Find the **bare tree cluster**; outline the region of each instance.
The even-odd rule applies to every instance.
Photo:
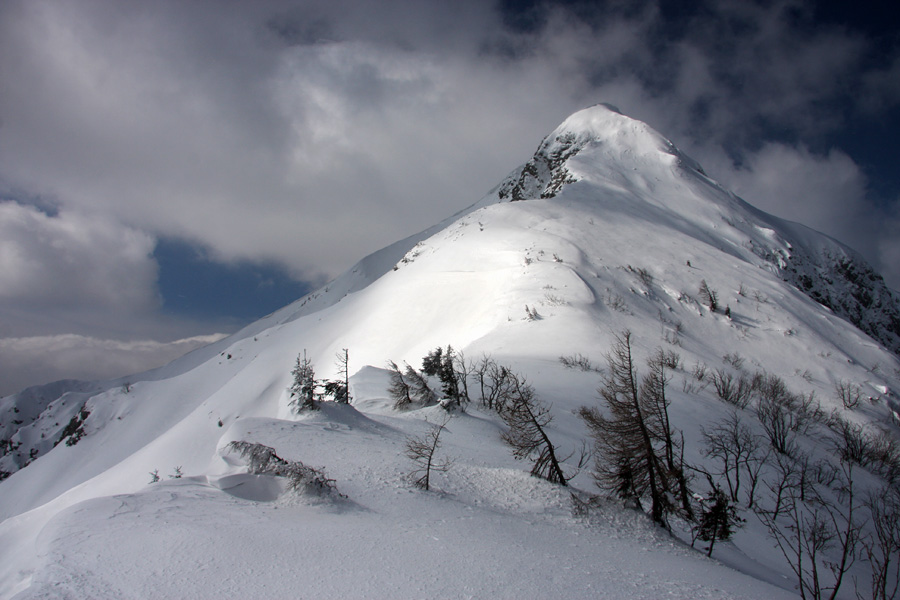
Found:
[[[489,356],[485,355],[474,365],[473,370],[480,394],[480,402],[483,407],[493,410],[501,410],[505,405],[515,390],[515,381],[518,377],[507,367],[499,364]]]
[[[897,483],[900,479],[900,445],[895,438],[886,431],[875,428],[865,428],[861,425],[847,420],[837,414],[833,414],[828,424],[834,435],[832,442],[835,452],[844,460],[855,463],[879,475],[890,483]]]
[[[861,538],[863,558],[870,566],[870,587],[873,600],[894,600],[900,591],[900,491],[894,486],[887,486],[882,489],[870,494],[865,501],[865,506],[869,512],[871,525],[869,534]]]
[[[864,522],[860,498],[855,486],[852,463],[841,461],[839,469],[831,469],[829,485],[824,485],[811,478],[801,477],[796,484],[786,488],[781,496],[779,510],[761,510],[757,511],[797,580],[797,588],[802,599],[835,599],[850,569],[858,558]]]

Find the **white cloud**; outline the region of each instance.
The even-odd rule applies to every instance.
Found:
[[[718,1],[686,23],[688,34],[661,36],[662,13],[650,2],[641,10],[617,11],[615,3],[590,15],[549,7],[536,31],[510,31],[493,5],[482,2],[308,2],[239,3],[224,12],[214,3],[159,2],[137,5],[95,1],[13,0],[0,24],[0,66],[10,84],[0,97],[6,143],[0,146],[0,175],[15,186],[56,197],[62,206],[99,212],[141,230],[203,243],[221,260],[277,260],[301,277],[333,276],[361,256],[431,223],[474,201],[528,155],[542,137],[572,111],[606,100],[659,129],[689,151],[695,143],[742,144],[757,134],[760,118],[797,131],[834,128],[828,113],[815,108],[837,95],[854,76],[863,43],[859,37],[838,29],[802,30],[793,26],[797,6],[790,2],[760,6]]]
[[[741,167],[723,175],[723,179],[729,188],[759,208],[781,217],[802,223],[831,235],[847,230],[845,223],[862,215],[866,208],[866,178],[856,163],[840,150],[833,150],[824,155],[816,155],[803,146],[796,147],[771,142],[747,156]]]
[[[63,309],[70,311],[87,308],[99,311],[133,314],[153,310],[159,305],[156,290],[157,266],[152,257],[156,239],[134,228],[123,226],[108,217],[65,210],[54,216],[49,216],[33,207],[8,201],[0,203],[0,307],[17,307],[43,311]]]
[[[69,334],[61,335],[0,339],[0,362],[3,366],[3,377],[0,383],[0,396],[15,392],[28,386],[64,379],[100,380],[115,378],[161,366],[190,351],[223,338],[221,334],[187,338],[165,343],[149,340],[121,341]]]

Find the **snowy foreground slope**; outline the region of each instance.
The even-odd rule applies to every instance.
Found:
[[[659,346],[682,358],[669,383],[671,424],[684,434],[686,461],[713,470],[712,458],[704,456],[701,430],[736,411],[761,436],[753,406],[736,410],[695,377],[698,366],[734,374],[764,372],[779,376],[796,394],[814,392],[824,415],[836,411],[848,422],[896,436],[899,325],[896,299],[855,253],[821,234],[761,213],[719,187],[696,164],[650,128],[602,105],[576,113],[545,139],[535,156],[477,204],[429,230],[370,256],[326,287],[227,338],[155,371],[119,381],[41,388],[3,399],[0,410],[5,441],[1,468],[11,474],[0,486],[0,598],[338,598],[794,598],[796,579],[753,511],[742,510],[748,524],[709,558],[685,543],[687,529],[673,521],[673,536],[611,499],[585,514],[574,513],[570,490],[584,498],[596,492],[590,472],[574,464],[588,431],[573,413],[581,405],[597,406],[601,372],[566,368],[558,358],[581,354],[601,370],[616,335],[631,330],[638,367]],[[555,416],[548,432],[568,461],[572,490],[528,476],[530,465],[514,460],[500,438],[502,419],[473,401],[449,421],[437,456],[455,461],[427,493],[407,482],[412,463],[402,454],[407,437],[425,433],[448,413],[436,405],[398,412],[388,397],[387,360],[419,366],[427,351],[450,344],[472,361],[487,355],[526,377]],[[324,468],[343,496],[313,497],[288,491],[282,478],[248,474],[246,461],[226,447],[235,440],[263,443],[285,458]],[[322,403],[322,410],[295,416],[290,407],[291,369],[304,349],[322,378],[335,379],[334,354],[349,349],[351,406]],[[814,424],[795,443],[814,459],[834,456],[828,428]],[[835,397],[835,382],[852,385],[863,401],[851,411]],[[716,312],[698,298],[703,281],[719,295]],[[877,490],[880,478],[861,469],[861,486]],[[862,560],[853,572],[868,582]],[[855,597],[851,583],[839,597]],[[153,470],[163,479],[148,484]]]

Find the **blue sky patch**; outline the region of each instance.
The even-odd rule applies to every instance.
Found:
[[[245,263],[227,264],[210,259],[202,247],[173,239],[160,239],[154,252],[154,257],[159,265],[159,289],[163,299],[163,311],[168,315],[208,319],[226,319],[247,323],[273,312],[312,291],[312,285],[292,279],[286,270],[274,264]]]

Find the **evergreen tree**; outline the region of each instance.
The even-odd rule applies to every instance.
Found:
[[[711,557],[716,541],[720,540],[725,541],[730,539],[735,528],[743,525],[743,520],[738,516],[736,508],[729,497],[720,486],[716,485],[703,502],[697,527],[697,536],[700,540],[710,542],[706,555]]]
[[[456,371],[457,356],[452,346],[448,345],[445,350],[439,347],[429,353],[423,358],[422,373],[428,376],[437,377],[441,383],[441,389],[443,396],[453,404],[460,404],[461,400],[459,381],[460,374]]]
[[[334,398],[335,402],[349,404],[351,399],[349,393],[349,358],[348,349],[344,349],[336,354],[339,380],[337,381],[332,394]]]
[[[429,386],[425,378],[411,366],[407,364],[404,373],[404,377],[410,388],[411,395],[415,400],[423,405],[432,405],[437,401],[437,397],[435,393]]]
[[[394,409],[400,409],[407,408],[413,401],[410,385],[405,380],[403,374],[395,362],[389,360],[388,367],[390,370],[390,383],[387,391],[394,402]]]
[[[292,372],[293,382],[290,388],[291,396],[290,404],[296,413],[316,409],[315,398],[317,383],[314,370],[311,359],[307,357],[305,348],[302,355],[298,355],[296,365]]]

